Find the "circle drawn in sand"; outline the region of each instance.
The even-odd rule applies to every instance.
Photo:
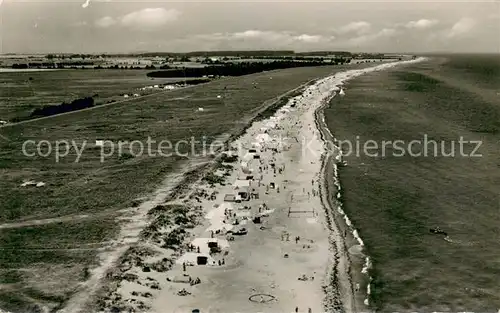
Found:
[[[254,294],[249,297],[249,300],[256,303],[269,303],[269,302],[277,300],[275,296],[268,294]]]

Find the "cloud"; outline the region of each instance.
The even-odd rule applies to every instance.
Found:
[[[324,37],[320,35],[313,35],[301,34],[303,35],[295,36],[295,40],[300,41],[307,43],[317,43],[322,41]],[[329,38],[332,39],[334,39],[334,37]]]
[[[116,20],[109,16],[107,16],[99,19],[95,22],[96,26],[103,28],[107,28],[116,24],[117,23]]]
[[[163,26],[168,23],[177,20],[180,14],[180,12],[174,9],[169,10],[162,8],[147,8],[142,10],[130,13],[122,17],[121,24],[125,26],[140,28],[157,28]]]
[[[351,33],[364,34],[368,33],[371,29],[371,24],[365,21],[358,21],[356,22],[352,22],[340,28],[337,32],[343,34]]]
[[[462,18],[462,19],[455,23],[449,31],[447,35],[447,37],[452,38],[460,36],[466,34],[472,30],[476,24],[474,19],[470,18]]]
[[[406,28],[415,29],[425,29],[430,28],[438,24],[438,21],[436,20],[421,19],[417,21],[411,21],[406,24]]]
[[[334,36],[329,36],[318,34],[313,34],[301,33],[290,31],[283,31],[261,30],[252,29],[244,31],[234,32],[200,34],[180,38],[175,40],[175,44],[182,45],[194,45],[211,49],[232,49],[236,50],[245,49],[303,49],[307,47],[323,48],[330,47],[335,38]]]
[[[148,8],[133,12],[116,19],[108,16],[98,19],[95,24],[99,27],[106,28],[116,25],[118,25],[131,28],[149,30],[159,28],[170,22],[177,20],[180,15],[180,12],[174,9],[169,10],[162,8]]]
[[[201,35],[197,35],[198,38],[208,40],[224,40],[228,41],[237,40],[245,40],[260,41],[282,43],[291,43],[295,41],[301,42],[312,43],[317,43],[319,42],[333,40],[335,37],[326,37],[321,35],[299,34],[293,32],[285,31],[273,31],[251,30],[245,30],[247,31],[228,33],[217,33]]]
[[[397,33],[396,29],[392,28],[385,28],[375,33],[363,35],[349,39],[347,43],[349,45],[360,45],[367,44],[376,40],[384,38],[388,38],[393,36],[397,34]]]
[[[285,33],[271,31],[249,30],[247,30],[242,32],[226,33],[224,36],[228,39],[259,39],[270,40],[279,39],[286,35]]]

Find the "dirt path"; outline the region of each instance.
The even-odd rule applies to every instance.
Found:
[[[127,99],[104,104],[96,106],[75,111],[73,111],[52,115],[23,121],[15,123],[9,123],[4,125],[0,125],[0,129],[34,122],[61,116],[72,114],[79,112],[86,111],[90,111],[110,106],[114,105],[133,101],[147,98],[163,94],[167,94],[174,91],[196,87],[198,85],[191,85],[171,90],[161,91],[154,93],[146,95],[135,97],[131,97]],[[3,138],[7,139],[6,137],[2,136]],[[174,100],[176,99],[171,99]]]
[[[25,221],[21,222],[11,223],[0,224],[0,229],[9,229],[16,228],[33,226],[37,226],[55,223],[64,222],[78,221],[79,220],[92,218],[96,218],[96,215],[70,215],[56,218],[52,218],[32,220]]]

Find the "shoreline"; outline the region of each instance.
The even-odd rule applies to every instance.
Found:
[[[312,267],[318,271],[325,272],[323,283],[319,280],[309,282],[311,286],[305,289],[299,283],[292,293],[281,293],[277,298],[281,300],[286,299],[290,301],[295,299],[299,296],[304,297],[301,301],[309,304],[309,309],[314,308],[314,312],[320,312],[324,308],[340,309],[347,312],[355,312],[357,308],[362,308],[358,302],[354,300],[352,277],[351,262],[347,253],[345,240],[339,231],[338,219],[331,207],[331,200],[324,198],[328,193],[328,186],[325,182],[326,178],[325,170],[329,167],[332,157],[325,148],[325,134],[329,132],[324,121],[323,111],[335,93],[335,88],[332,89],[332,85],[337,85],[351,78],[367,72],[397,65],[404,62],[393,62],[358,70],[350,70],[336,73],[325,78],[315,79],[313,85],[309,82],[294,89],[261,107],[257,112],[261,112],[278,107],[275,115],[268,119],[260,120],[258,113],[249,121],[249,125],[243,129],[236,142],[243,140],[248,144],[252,145],[253,136],[258,133],[263,132],[264,127],[272,133],[283,133],[286,126],[289,132],[300,134],[315,142],[314,149],[320,156],[313,153],[313,157],[316,162],[312,161],[308,158],[298,157],[302,168],[293,169],[290,174],[285,175],[287,179],[282,179],[276,186],[283,186],[283,190],[288,186],[288,190],[300,189],[311,188],[311,184],[306,183],[310,180],[313,184],[312,188],[313,198],[306,201],[294,200],[292,191],[286,191],[293,196],[290,201],[283,191],[279,194],[279,188],[271,191],[276,199],[263,196],[266,202],[269,202],[272,208],[264,218],[264,224],[269,224],[270,233],[266,233],[267,228],[250,228],[251,232],[261,233],[254,235],[244,235],[248,238],[238,239],[229,249],[229,244],[220,238],[216,238],[225,253],[236,256],[233,263],[221,267],[219,271],[197,266],[189,266],[189,271],[201,278],[201,284],[190,287],[186,287],[191,291],[204,291],[198,295],[200,299],[180,297],[173,291],[174,287],[170,275],[177,273],[177,277],[185,274],[179,268],[185,267],[186,258],[193,244],[202,239],[206,242],[211,240],[209,234],[207,238],[207,229],[220,230],[221,225],[225,227],[224,221],[213,222],[214,212],[221,204],[213,204],[214,199],[224,192],[232,189],[224,183],[216,186],[207,184],[203,178],[193,180],[183,186],[184,196],[175,198],[171,193],[166,197],[169,201],[153,201],[145,211],[145,207],[139,210],[143,212],[144,219],[138,222],[134,230],[137,235],[127,237],[132,241],[128,242],[129,250],[124,253],[120,253],[120,257],[112,262],[108,262],[109,267],[98,273],[97,277],[105,275],[119,289],[108,288],[97,294],[100,310],[105,312],[132,307],[137,310],[151,312],[165,312],[165,305],[174,312],[192,312],[186,308],[207,305],[212,309],[212,305],[218,306],[225,305],[224,303],[212,304],[214,295],[206,295],[215,291],[207,288],[206,280],[212,285],[224,290],[222,286],[232,279],[232,276],[225,277],[220,273],[230,272],[238,278],[238,283],[244,286],[244,281],[257,286],[264,284],[269,280],[267,274],[282,270],[281,277],[276,277],[276,281],[271,283],[271,289],[276,290],[276,285],[290,286],[297,284],[297,278],[290,278],[290,271],[279,264],[272,266],[273,270],[263,276],[256,275],[262,270],[247,263],[248,257],[253,262],[257,263],[267,256],[274,254],[278,257],[283,258],[283,251],[290,251],[297,252],[299,248],[291,246],[287,243],[281,243],[275,240],[277,229],[290,229],[293,234],[300,234],[302,238],[307,236],[314,237],[314,240],[310,240],[312,244],[304,245],[304,249],[312,249],[310,254],[318,260],[309,259],[301,253],[297,254],[299,259],[289,262],[288,268],[300,271],[311,268],[311,264],[316,264]],[[313,211],[314,218],[304,218],[299,223],[303,223],[306,219],[308,226],[313,230],[304,230],[304,224],[299,225],[297,221],[288,220],[282,225],[284,217],[283,212],[283,202],[288,204],[290,216],[291,206],[298,202],[304,205],[308,204],[311,200],[322,212]],[[234,165],[218,163],[214,159],[214,163],[206,164],[208,168],[200,174],[220,177],[223,181],[228,178],[238,180],[240,173],[239,169],[234,170]],[[297,163],[297,145],[293,142],[288,149],[280,151],[280,156],[283,155],[282,166],[287,168],[294,167],[293,162]],[[169,237],[172,230],[179,230],[180,233],[173,246],[166,247],[164,242],[165,236]],[[290,304],[274,301],[274,304],[270,305],[270,309],[282,311],[289,311],[293,309]],[[153,220],[154,229],[146,227],[149,232],[146,240],[131,240],[133,236],[137,239],[139,230],[144,239],[144,228],[147,224],[148,218]],[[65,308],[63,312],[69,309],[75,312],[82,310],[83,302],[72,300],[73,305]],[[260,245],[265,252],[256,252],[248,254],[245,260],[238,259],[239,254],[244,255],[255,248],[255,244]],[[280,118],[291,114],[297,111],[295,125],[287,125],[287,120]],[[241,309],[243,298],[227,305],[232,309]],[[268,152],[269,147],[262,151],[263,159],[279,157]],[[303,92],[299,95],[287,99],[286,95],[292,94],[298,90]],[[76,299],[85,300],[81,298],[90,295],[84,292]],[[284,97],[288,103],[280,107],[280,102]],[[181,226],[177,227],[179,215],[183,220]],[[305,181],[295,180],[298,176],[304,176]],[[245,241],[254,241],[250,246],[246,246]],[[117,266],[116,270],[109,273],[109,268]],[[174,195],[179,189],[175,186],[172,191]],[[241,218],[246,224],[249,216]],[[320,126],[320,116],[325,127]],[[174,303],[178,304],[176,309],[171,307]],[[355,237],[361,240],[354,229]],[[186,194],[187,188],[191,188],[191,192]],[[259,167],[261,178],[264,174]],[[249,306],[254,311],[258,307]],[[339,206],[336,211],[343,212]],[[241,296],[245,298],[248,304],[248,296]],[[259,266],[269,267],[265,263]],[[270,123],[274,125],[261,127]],[[185,260],[179,264],[178,259]],[[335,174],[338,168],[334,165]],[[258,172],[255,166],[252,171]],[[218,202],[226,203],[219,198]],[[216,306],[214,313],[219,311]],[[338,178],[336,184],[339,190]],[[258,214],[255,212],[247,212],[251,214]],[[157,238],[155,242],[150,238]],[[265,163],[260,160],[261,166]],[[223,166],[217,169],[218,164]],[[316,183],[318,188],[315,194]],[[252,207],[256,204],[253,200]],[[289,258],[287,253],[284,258]],[[313,279],[317,272],[314,271]],[[349,218],[345,217],[346,223]],[[326,292],[327,298],[323,297]],[[176,213],[170,214],[172,210]],[[221,262],[225,263],[223,257]],[[262,187],[259,180],[259,187]],[[265,174],[269,176],[269,171]],[[268,190],[264,193],[268,195]],[[259,214],[261,213],[259,204]],[[214,223],[218,225],[214,228]],[[229,290],[233,292],[235,288]],[[296,129],[299,122],[300,126]],[[213,172],[214,168],[218,170]],[[331,287],[338,286],[338,288]]]
[[[322,155],[322,166],[321,171],[322,185],[320,190],[322,202],[328,219],[328,224],[331,231],[330,236],[334,238],[332,245],[336,247],[334,253],[335,263],[331,265],[332,286],[341,285],[340,289],[344,290],[344,307],[348,312],[373,311],[370,307],[371,281],[373,280],[369,273],[372,265],[370,256],[364,252],[364,243],[355,227],[343,209],[342,190],[338,173],[340,167],[345,165],[337,140],[328,127],[324,113],[325,109],[330,105],[329,99],[315,111],[316,128],[319,130],[323,144],[327,147]],[[366,70],[352,70],[352,76],[339,81],[340,85],[367,72],[383,70],[387,68],[424,61],[427,58],[420,58],[410,61],[402,61],[380,66],[375,66]],[[330,146],[334,147],[335,151],[327,151]],[[355,271],[361,267],[361,271]],[[366,292],[358,292],[363,289]],[[330,168],[334,171],[329,172]]]
[[[122,227],[121,234],[118,239],[119,243],[106,250],[100,257],[100,265],[92,271],[91,278],[82,286],[83,288],[67,301],[65,305],[57,312],[64,313],[72,313],[91,310],[95,308],[95,301],[104,298],[108,298],[107,294],[112,293],[114,287],[103,286],[99,281],[103,279],[107,280],[111,285],[115,285],[117,278],[114,270],[122,260],[127,258],[129,252],[134,253],[133,249],[139,242],[139,232],[149,224],[147,213],[159,205],[174,202],[179,198],[191,199],[196,192],[193,186],[200,182],[205,175],[211,172],[220,157],[220,153],[215,159],[194,160],[181,166],[184,170],[171,173],[164,181],[169,183],[165,184],[150,197],[142,199],[143,203],[139,207],[123,209],[124,215],[121,219],[125,221]],[[301,94],[309,86],[320,78],[316,78],[308,81],[272,99],[267,100],[259,107],[253,110],[248,120],[244,122],[245,126],[235,134],[223,139],[229,144],[237,138],[245,134],[248,128],[262,119],[269,110],[272,114],[283,106],[282,101],[293,97],[297,93]],[[94,299],[89,302],[87,298]],[[223,134],[225,138],[229,134]]]
[[[123,259],[113,277],[117,282],[117,289],[100,299],[100,309],[105,312],[131,308],[139,311],[156,312],[190,312],[195,308],[208,309],[223,312],[246,309],[250,312],[263,311],[263,306],[274,312],[290,312],[300,307],[300,312],[307,308],[320,313],[324,308],[324,288],[329,284],[325,270],[330,262],[329,243],[317,187],[319,182],[321,145],[314,127],[314,110],[321,101],[332,92],[329,83],[331,76],[319,80],[299,95],[292,98],[269,119],[255,122],[248,128],[246,133],[233,143],[232,150],[239,144],[245,146],[246,155],[237,159],[243,162],[254,145],[259,146],[260,157],[250,166],[256,175],[261,175],[255,188],[260,190],[260,199],[238,202],[226,202],[221,199],[234,189],[225,183],[228,179],[238,181],[243,169],[233,163],[224,164],[214,173],[208,175],[213,183],[208,183],[202,179],[192,187],[193,195],[165,203],[152,210],[155,227],[148,230],[148,240],[143,240],[127,258]],[[227,237],[228,231],[234,225],[226,223],[227,215],[220,209],[228,207],[248,230],[248,234]],[[298,138],[300,134],[314,144],[307,158],[302,156]],[[284,146],[276,147],[271,136],[287,134],[291,136]],[[256,293],[269,295],[274,300],[266,305],[251,299]],[[223,250],[213,255],[202,246],[212,240]],[[206,256],[210,264],[201,267],[195,264],[198,256]],[[260,217],[258,222],[253,221],[249,216]],[[291,234],[296,237],[295,244],[289,239]],[[283,259],[289,265],[280,264],[279,259]],[[303,211],[309,205],[314,209]],[[260,146],[254,137],[260,139]],[[182,216],[183,221],[175,221]],[[285,232],[287,239],[282,239]]]

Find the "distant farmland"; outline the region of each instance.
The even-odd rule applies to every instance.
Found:
[[[232,78],[216,80],[206,84],[116,104],[6,127],[0,128],[0,201],[2,208],[0,215],[0,308],[21,312],[33,311],[40,304],[55,308],[63,304],[77,289],[79,283],[88,279],[88,270],[96,264],[97,248],[106,247],[117,234],[119,210],[135,206],[138,198],[151,194],[168,174],[185,164],[187,157],[133,156],[127,150],[121,157],[116,153],[101,163],[99,157],[100,147],[95,145],[95,140],[129,141],[138,140],[144,142],[148,136],[157,141],[166,140],[173,142],[206,136],[208,143],[222,134],[238,134],[263,105],[269,105],[276,97],[312,79],[326,76],[333,72],[365,65],[306,67],[267,72]],[[81,70],[74,75],[84,74],[79,83],[74,80],[70,83],[64,81],[64,73],[38,75],[55,75],[51,83],[32,73],[23,73],[23,79],[31,76],[45,89],[48,96],[59,101],[72,89],[78,95],[95,91],[96,86],[112,84],[113,94],[122,82],[112,83],[119,78],[107,72],[94,72],[92,80],[86,71]],[[48,157],[22,155],[22,145],[27,140],[39,141],[46,140],[53,145],[60,139],[79,143],[88,142],[79,162],[75,164],[76,154],[74,149],[57,163],[53,154]],[[26,87],[9,95],[20,101],[18,113],[27,110]],[[111,71],[129,80],[129,86],[147,84],[148,80],[137,80],[134,76],[138,71],[119,72]],[[43,225],[32,225],[34,220],[63,217],[57,223],[49,222]],[[21,187],[24,181],[44,182],[45,186],[38,188],[33,186]],[[107,89],[103,86],[99,93],[105,94]],[[202,144],[196,144],[195,149],[200,150]],[[3,112],[14,112],[10,107]],[[186,153],[189,147],[180,149]]]

